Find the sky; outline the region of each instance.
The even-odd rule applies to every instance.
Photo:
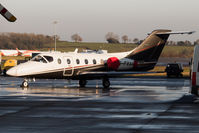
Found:
[[[71,41],[71,35],[77,33],[83,38],[83,41],[90,42],[105,42],[105,36],[108,32],[112,32],[120,36],[127,35],[132,39],[136,38],[143,39],[147,36],[147,34],[156,29],[170,29],[174,31],[196,31],[196,33],[192,35],[173,35],[169,40],[179,41],[180,40],[189,40],[193,42],[199,38],[199,19],[198,15],[199,11],[199,0],[0,0],[0,3],[4,6],[17,17],[17,21],[14,23],[10,23],[0,16],[0,32],[9,32],[30,33],[50,35],[54,35],[54,26],[53,22],[57,20],[56,29],[56,34],[60,36],[61,40],[66,40]]]

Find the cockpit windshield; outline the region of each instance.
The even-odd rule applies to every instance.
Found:
[[[44,56],[45,59],[49,62],[53,62],[53,57],[49,56]]]
[[[46,59],[43,57],[39,55],[38,55],[32,59],[30,60],[33,61],[44,63],[47,63]]]

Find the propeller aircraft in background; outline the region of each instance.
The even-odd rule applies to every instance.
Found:
[[[0,49],[1,55],[2,56],[19,56],[32,57],[32,53],[37,53],[40,51],[36,50],[19,50],[17,47],[16,50],[10,50]]]

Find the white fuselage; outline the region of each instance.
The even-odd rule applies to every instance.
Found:
[[[53,52],[55,53],[48,53],[40,54],[35,57],[31,60],[25,63],[20,64],[17,66],[10,69],[7,73],[8,75],[15,76],[22,76],[26,77],[27,76],[38,77],[38,75],[44,76],[43,75],[47,76],[47,75],[55,77],[68,77],[76,75],[82,72],[95,70],[102,69],[104,70],[104,64],[108,62],[107,61],[108,59],[113,57],[118,59],[119,60],[119,64],[117,67],[117,71],[131,70],[133,67],[133,60],[125,58],[125,56],[129,54],[129,52],[117,53],[98,54],[96,53],[59,53]],[[36,59],[39,57],[41,59]],[[115,65],[114,63],[113,66]]]

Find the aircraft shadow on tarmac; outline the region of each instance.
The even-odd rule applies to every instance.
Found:
[[[109,101],[109,100],[113,101],[136,102],[145,102],[143,103],[152,102],[169,102],[178,100],[188,93],[190,88],[189,85],[189,80],[185,79],[181,79],[177,80],[173,79],[163,79],[159,78],[155,79],[141,78],[137,78],[115,79],[111,80],[112,84],[109,89],[104,89],[100,82],[95,80],[88,82],[88,85],[84,88],[79,87],[78,81],[74,81],[68,82],[65,80],[38,80],[35,82],[30,83],[30,88],[21,88],[20,86],[23,79],[17,78],[1,78],[0,91],[0,96],[8,96],[31,97],[53,97],[56,99],[69,99],[73,98],[78,99],[82,98],[85,99],[91,98],[90,99],[104,100]]]

